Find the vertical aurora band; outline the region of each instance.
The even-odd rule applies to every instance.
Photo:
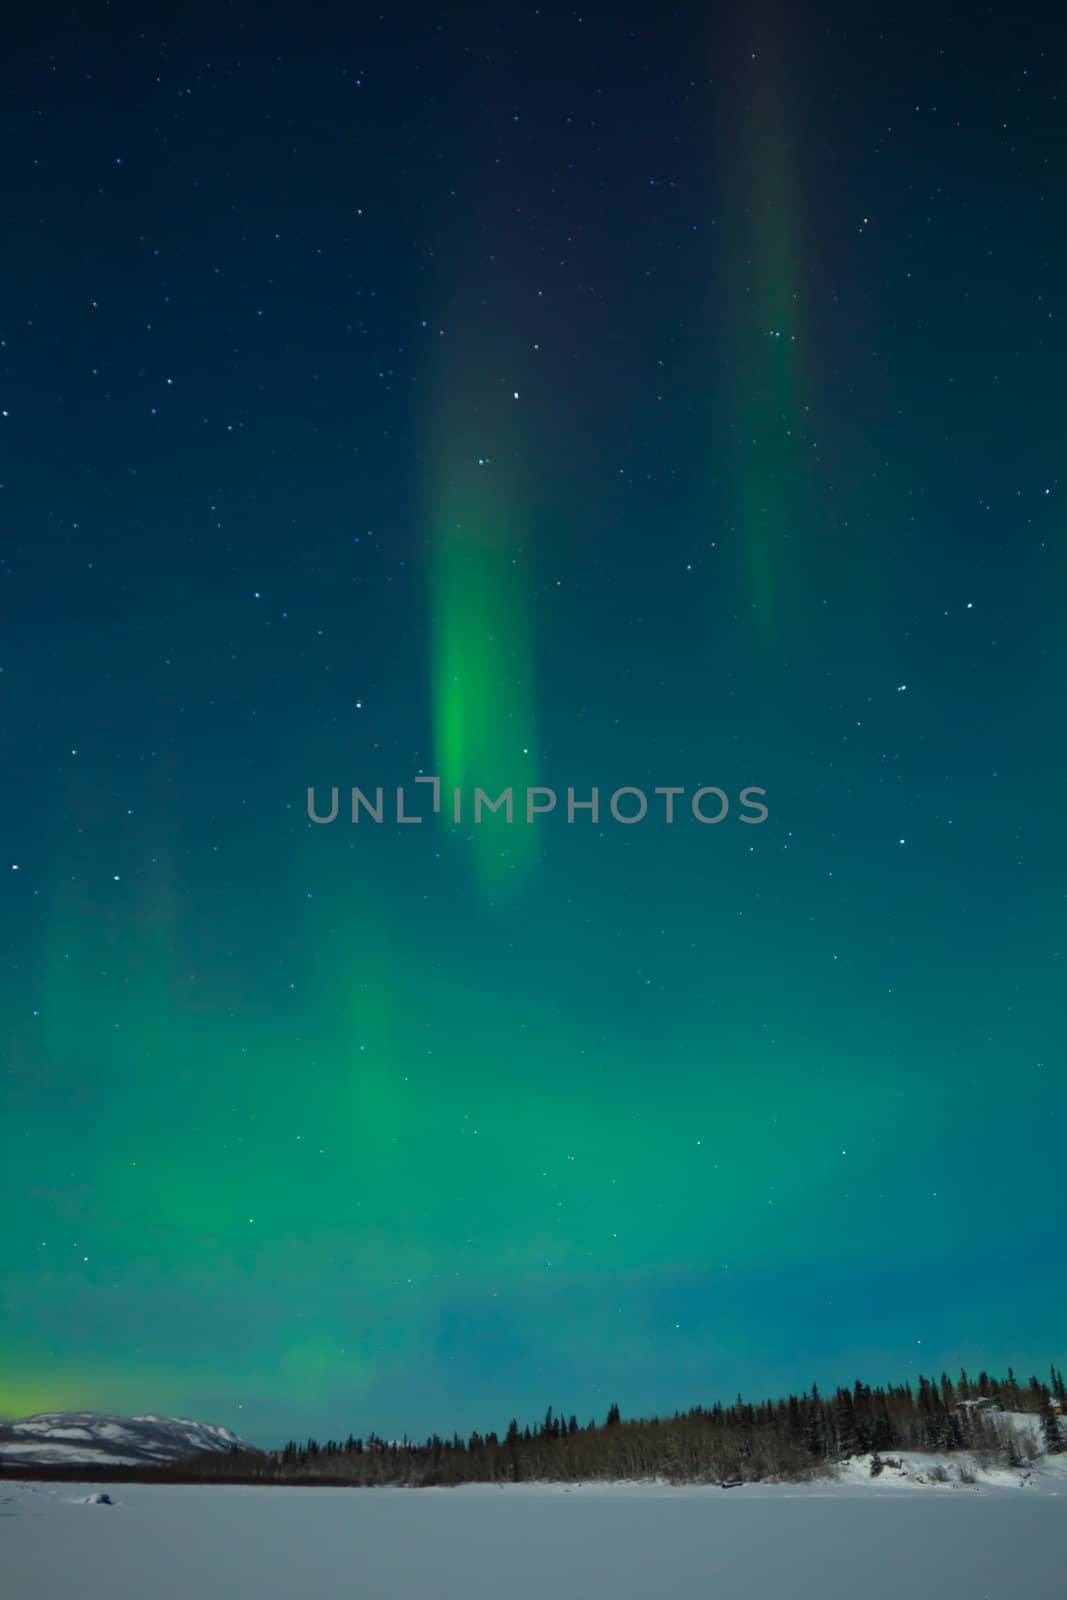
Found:
[[[743,221],[735,236],[729,269],[728,294],[736,340],[731,353],[729,391],[733,492],[749,601],[759,633],[766,638],[776,627],[787,577],[785,554],[796,507],[802,502],[808,472],[802,458],[806,417],[800,354],[803,334],[799,268],[797,187],[779,32],[766,10],[747,21],[734,47],[743,57],[740,67],[748,79],[739,114],[740,122],[720,132],[727,189],[735,192],[736,213]]]
[[[532,580],[523,509],[523,474],[512,423],[497,398],[491,363],[474,377],[447,374],[440,390],[445,397],[431,453],[436,463],[431,503],[430,616],[430,664],[435,768],[441,779],[441,804],[445,818],[454,822],[454,792],[461,791],[462,814],[457,833],[470,840],[477,877],[489,895],[524,880],[536,859],[535,831],[525,821],[525,787],[539,783],[536,764],[534,671],[528,596]],[[483,806],[477,826],[472,826],[474,789],[479,788],[494,802],[508,787],[514,791],[514,821]]]

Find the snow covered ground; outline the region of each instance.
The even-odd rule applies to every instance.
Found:
[[[872,1480],[857,1468],[835,1482],[723,1489],[658,1485],[526,1485],[416,1490],[0,1483],[0,1563],[4,1592],[22,1600],[245,1600],[336,1600],[339,1595],[358,1600],[545,1600],[638,1600],[695,1597],[705,1600],[898,1600],[1058,1600],[1067,1590],[1067,1477],[1058,1471],[1017,1472],[976,1486],[922,1483],[902,1472]],[[91,1503],[103,1491],[114,1504]]]

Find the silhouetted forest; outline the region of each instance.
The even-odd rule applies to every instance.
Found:
[[[1066,1450],[1060,1419],[1067,1407],[1063,1375],[1053,1366],[1048,1381],[980,1376],[918,1378],[916,1383],[873,1388],[860,1382],[824,1396],[816,1389],[780,1400],[699,1407],[665,1418],[628,1419],[612,1404],[604,1421],[580,1424],[576,1416],[549,1409],[540,1423],[522,1426],[513,1419],[503,1433],[433,1436],[422,1443],[368,1437],[288,1443],[281,1451],[202,1456],[148,1476],[252,1482],[420,1486],[546,1481],[566,1482],[660,1478],[677,1483],[748,1481],[804,1477],[827,1470],[851,1457],[875,1454],[872,1471],[878,1473],[881,1454],[903,1451],[960,1452],[980,1464],[1025,1465],[1030,1456]],[[1033,1423],[1019,1431],[1002,1425],[1006,1412],[1026,1413]]]
[[[1009,1367],[1007,1377],[919,1377],[915,1383],[872,1388],[860,1382],[825,1396],[816,1389],[783,1399],[698,1407],[663,1418],[626,1419],[614,1403],[601,1423],[548,1409],[541,1423],[521,1426],[513,1419],[504,1432],[389,1442],[375,1435],[288,1443],[282,1450],[209,1452],[161,1467],[47,1466],[0,1462],[0,1477],[82,1481],[195,1482],[417,1487],[533,1481],[574,1482],[658,1479],[676,1483],[724,1483],[803,1478],[829,1472],[851,1457],[870,1457],[875,1476],[897,1451],[957,1452],[968,1463],[1025,1467],[1035,1455],[1067,1453],[1067,1394],[1062,1373],[1053,1366],[1048,1383],[1033,1377],[1021,1383]],[[1021,1429],[1005,1426],[1005,1413],[1023,1413],[1030,1421]]]

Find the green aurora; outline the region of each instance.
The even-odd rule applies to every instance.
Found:
[[[512,1415],[630,1413],[959,1366],[1042,1370],[1062,1353],[1063,889],[1063,560],[1059,262],[1064,222],[1046,166],[1053,90],[1037,49],[1007,63],[976,21],[952,84],[921,16],[880,41],[829,15],[823,32],[685,9],[672,18],[604,17],[515,13],[507,50],[488,21],[409,41],[404,17],[383,17],[350,49],[196,14],[165,65],[144,39],[128,44],[147,102],[125,93],[131,63],[41,70],[12,103],[37,140],[13,188],[5,399],[7,785],[0,1164],[5,1232],[0,1413],[82,1407],[214,1418],[267,1445],[294,1435],[502,1428]],[[566,819],[565,806],[526,824],[519,798],[531,784],[606,798],[623,785],[766,789],[765,824]],[[306,791],[357,786],[418,796],[421,824],[307,821]],[[516,817],[450,820],[449,794],[516,790]],[[441,778],[443,811],[433,816],[418,776]],[[366,53],[359,91],[338,57]],[[200,84],[205,55],[236,67]]]

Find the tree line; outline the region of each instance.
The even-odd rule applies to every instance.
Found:
[[[514,1418],[504,1431],[388,1441],[375,1434],[341,1439],[290,1441],[283,1449],[265,1452],[234,1449],[227,1455],[209,1454],[147,1473],[196,1480],[418,1487],[473,1483],[661,1479],[676,1483],[797,1479],[829,1471],[851,1457],[872,1455],[872,1472],[879,1471],[883,1455],[909,1450],[961,1453],[982,1464],[1024,1465],[1032,1456],[1067,1450],[1061,1420],[1067,1401],[1062,1373],[1053,1366],[1048,1381],[987,1375],[931,1378],[919,1376],[916,1382],[875,1387],[859,1382],[824,1395],[816,1388],[783,1399],[700,1406],[667,1417],[625,1418],[613,1403],[602,1422],[579,1423],[576,1415],[549,1408],[541,1422],[522,1426]],[[998,1422],[1005,1412],[1023,1413],[1033,1421],[1021,1433]]]

